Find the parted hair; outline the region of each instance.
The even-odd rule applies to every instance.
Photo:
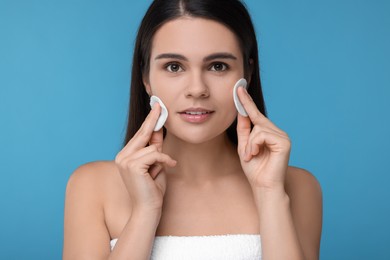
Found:
[[[150,111],[149,100],[149,96],[144,87],[143,79],[148,76],[150,65],[151,47],[154,34],[165,23],[183,16],[195,17],[213,20],[222,24],[229,28],[236,36],[239,42],[243,56],[245,78],[250,79],[248,87],[248,92],[259,109],[266,117],[266,111],[260,78],[260,69],[258,55],[258,46],[254,27],[249,13],[243,2],[238,0],[154,0],[148,9],[139,27],[134,48],[131,77],[130,96],[126,135],[123,144],[124,147],[135,134],[141,126]],[[232,143],[237,144],[237,135],[236,128],[237,122],[236,120],[227,128],[227,134]],[[164,127],[164,137],[166,132]]]

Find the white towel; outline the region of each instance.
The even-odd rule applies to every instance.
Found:
[[[156,236],[154,242],[150,259],[155,260],[220,260],[261,260],[261,242],[260,235],[252,234],[229,234],[227,235],[195,236]],[[114,239],[110,241],[112,251],[116,243],[117,239]]]

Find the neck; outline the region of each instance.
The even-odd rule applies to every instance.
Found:
[[[169,155],[179,163],[173,168],[167,169],[167,174],[175,177],[187,182],[201,184],[210,182],[228,174],[236,172],[237,166],[240,164],[236,148],[227,137],[226,133],[222,134],[211,140],[200,144],[192,144],[184,141],[172,135],[167,132],[164,141],[163,148],[163,152]]]

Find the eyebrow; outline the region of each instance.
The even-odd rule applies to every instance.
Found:
[[[228,59],[237,60],[237,56],[236,58],[233,54],[229,53],[226,53],[225,52],[221,53],[216,53],[209,55],[202,60],[205,62],[217,59]]]
[[[237,56],[236,58],[233,54],[225,52],[221,52],[223,53],[216,53],[206,56],[203,60],[203,62],[206,62],[217,59],[226,59],[237,60]],[[186,61],[188,61],[188,59],[184,56],[180,54],[172,53],[164,53],[157,56],[156,56],[155,60],[162,59],[176,59]]]

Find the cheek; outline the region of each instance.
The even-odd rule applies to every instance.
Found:
[[[230,87],[222,91],[221,91],[215,95],[219,95],[217,96],[218,102],[219,104],[224,107],[224,110],[229,111],[231,114],[232,110],[234,113],[235,107],[233,97],[233,88],[230,88]]]
[[[178,105],[178,101],[179,99],[180,93],[173,88],[174,87],[165,87],[161,85],[156,85],[153,94],[157,96],[161,99],[168,111],[168,117],[165,126],[168,127],[176,120],[177,120],[177,113],[179,110],[183,108],[183,107]],[[176,118],[176,119],[172,121],[173,118]]]
[[[219,119],[220,123],[224,125],[224,127],[228,127],[234,121],[237,116],[237,112],[233,99],[233,88],[229,88],[216,94],[219,95],[215,97],[216,103],[218,103],[218,109]]]
[[[174,100],[176,100],[179,93],[178,82],[168,77],[164,76],[160,73],[154,73],[156,72],[149,74],[151,75],[149,79],[150,84],[151,94],[157,96],[161,99],[168,109]]]

